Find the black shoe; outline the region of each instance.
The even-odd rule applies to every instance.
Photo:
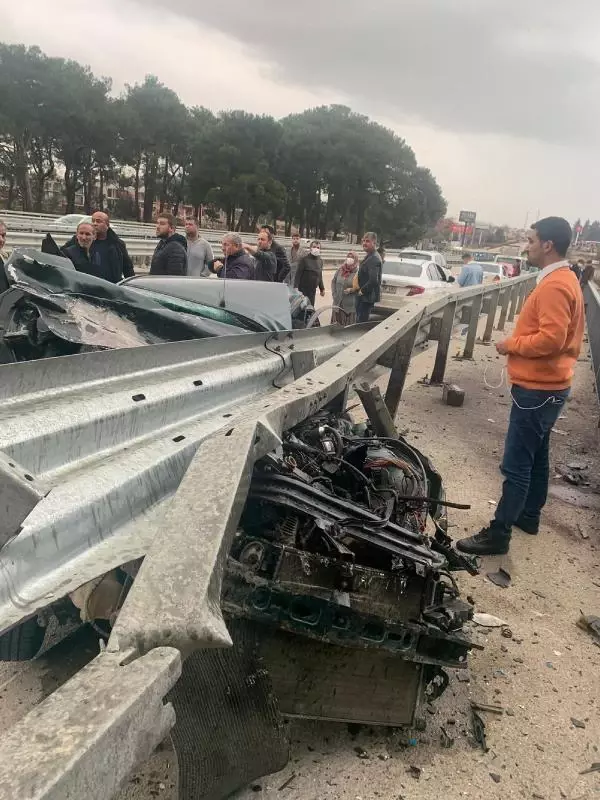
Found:
[[[539,521],[535,519],[522,516],[513,524],[522,531],[528,534],[533,535],[537,535],[539,532]]]
[[[457,541],[456,545],[457,549],[463,552],[475,555],[499,555],[508,553],[510,541],[510,535],[503,530],[499,530],[496,528],[491,527],[482,529],[480,532],[470,537]]]

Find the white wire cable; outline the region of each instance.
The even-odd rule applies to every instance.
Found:
[[[524,411],[529,411],[538,410],[549,403],[556,404],[563,404],[564,400],[553,395],[547,398],[544,402],[537,406],[531,407],[522,407],[515,399],[512,388],[508,386],[506,368],[502,366],[499,384],[494,385],[490,384],[487,379],[487,374],[490,364],[488,363],[484,370],[483,376],[484,384],[491,389],[497,389],[502,387],[505,382],[508,389],[509,387],[512,401],[517,408]]]

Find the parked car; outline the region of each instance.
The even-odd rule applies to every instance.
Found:
[[[407,298],[437,291],[448,290],[454,281],[452,276],[448,277],[442,267],[432,261],[400,258],[388,258],[383,262],[381,296],[380,305],[384,307],[393,307]]]
[[[440,252],[432,250],[418,250],[414,248],[405,248],[398,253],[402,259],[423,260],[433,262],[443,270],[447,277],[451,277],[451,271],[448,267],[445,256]]]
[[[483,270],[484,276],[483,284],[487,284],[499,281],[505,279],[507,276],[505,268],[503,264],[496,262],[479,262],[474,263],[479,263]]]
[[[48,229],[53,229],[75,232],[79,224],[83,222],[91,223],[91,216],[83,214],[67,214],[56,219],[48,223]]]

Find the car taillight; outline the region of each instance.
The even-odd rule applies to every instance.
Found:
[[[409,292],[408,292],[407,296],[413,296],[418,295],[424,293],[425,289],[423,287],[417,286],[413,286],[415,287],[411,287]]]

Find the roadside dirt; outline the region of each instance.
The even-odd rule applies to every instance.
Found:
[[[474,629],[485,649],[471,655],[470,682],[458,681],[454,674],[448,692],[436,703],[434,713],[425,712],[427,730],[399,734],[373,728],[352,735],[344,725],[291,721],[292,753],[289,765],[280,773],[263,778],[236,796],[238,800],[260,797],[270,800],[389,800],[483,798],[537,798],[579,800],[600,796],[600,772],[579,774],[600,760],[600,648],[576,624],[581,612],[600,615],[600,512],[597,408],[588,356],[579,362],[573,394],[553,438],[553,475],[551,495],[539,537],[515,532],[509,556],[484,559],[479,577],[457,576],[463,594],[472,596],[478,610],[504,619],[513,636],[507,639],[499,630]],[[414,360],[397,424],[433,459],[445,480],[449,500],[473,504],[469,512],[452,512],[450,533],[456,538],[480,529],[490,519],[502,485],[499,467],[511,398],[507,387],[487,388],[500,382],[502,363],[491,346],[477,345],[474,361],[449,360],[446,379],[466,390],[465,406],[459,409],[442,405],[442,390],[415,382],[431,370],[434,347]],[[85,632],[32,665],[0,665],[0,708],[5,727],[12,724],[64,680],[95,652],[94,637]],[[120,800],[176,799],[175,759],[168,747],[155,755],[120,795]],[[502,706],[503,714],[479,712],[486,725],[488,753],[473,744],[469,700]],[[569,464],[586,467],[580,471],[591,487],[575,487],[565,482],[558,472]],[[509,589],[497,588],[485,575],[503,565],[513,578]],[[461,347],[460,325],[450,353],[454,355]],[[442,747],[442,727],[453,744]]]

